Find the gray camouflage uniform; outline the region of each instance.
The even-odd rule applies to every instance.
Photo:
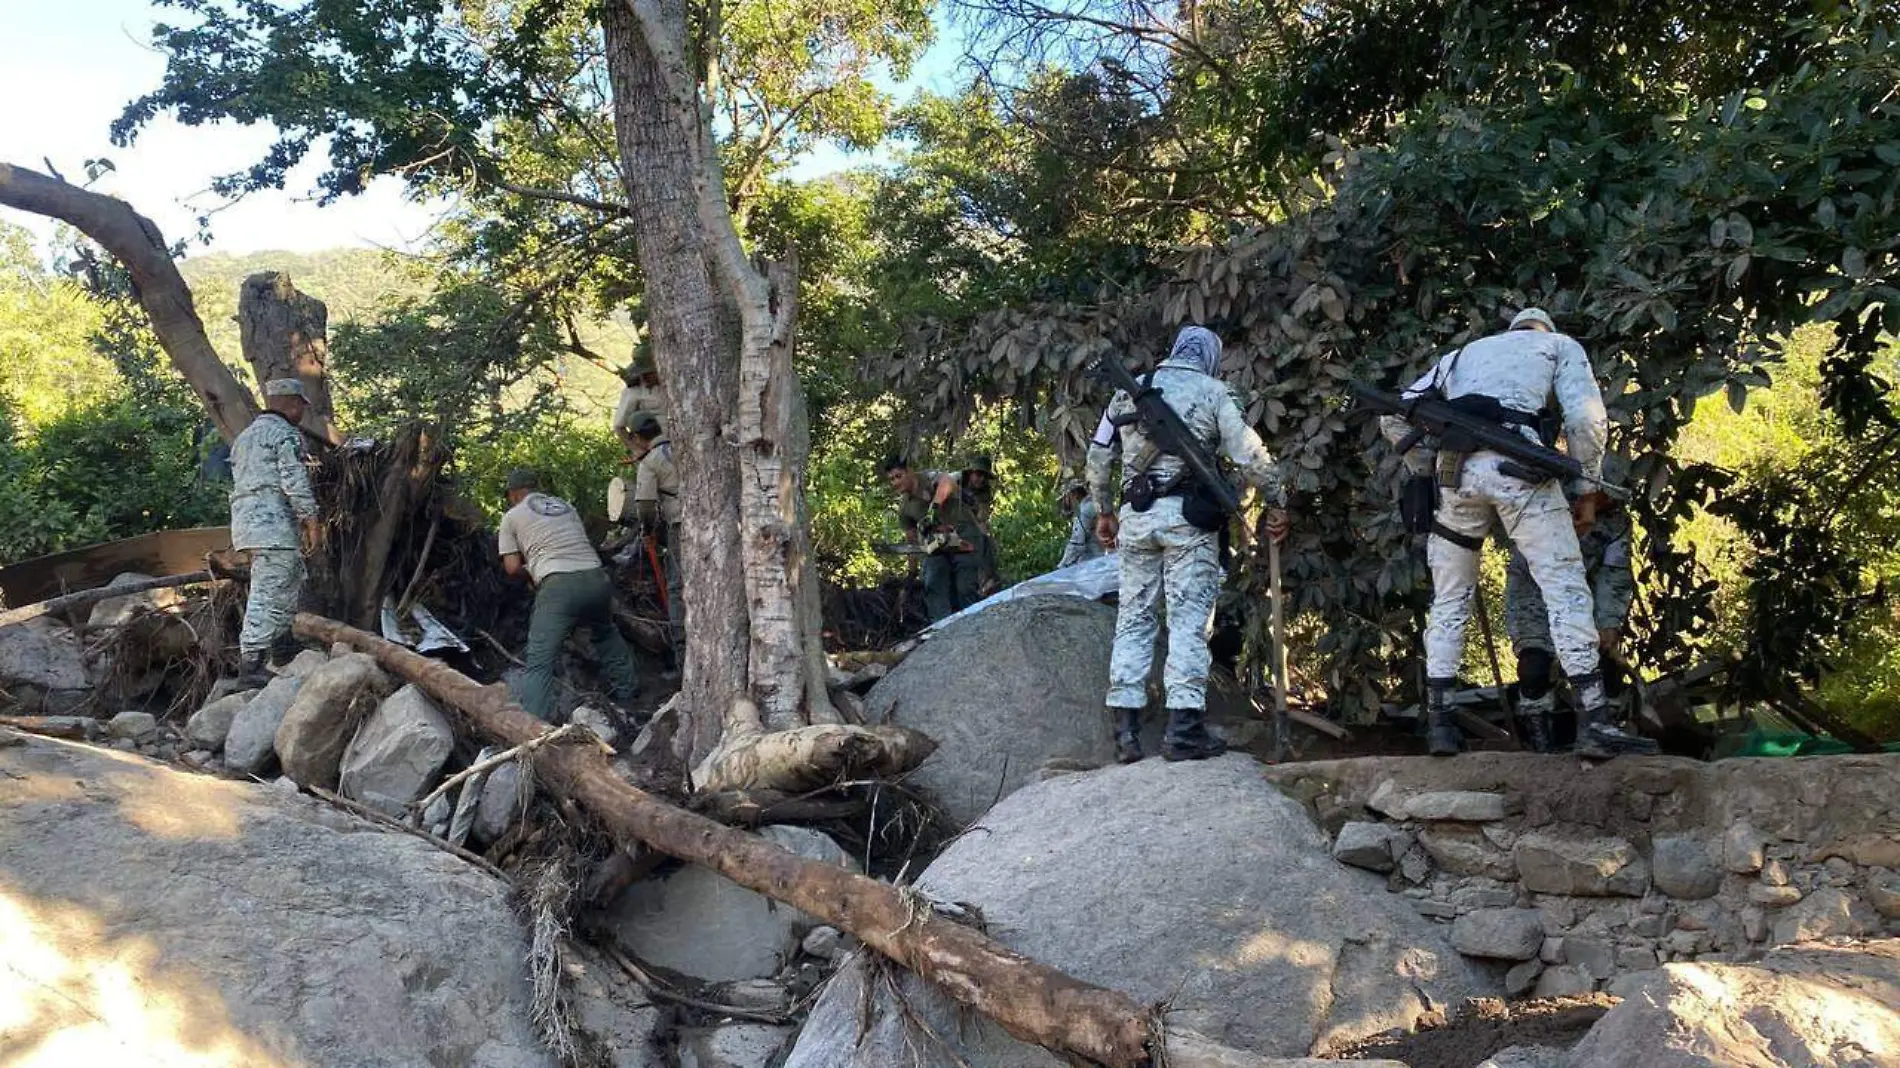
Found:
[[[1547,606],[1548,630],[1566,674],[1573,682],[1597,676],[1598,650],[1591,597],[1564,487],[1554,480],[1532,484],[1499,471],[1504,456],[1481,448],[1456,465],[1455,484],[1441,484],[1437,521],[1453,533],[1480,540],[1497,523],[1518,549]],[[1449,400],[1469,395],[1489,396],[1517,412],[1540,412],[1553,394],[1562,412],[1568,451],[1589,478],[1598,477],[1607,433],[1607,414],[1585,350],[1573,339],[1560,333],[1516,329],[1482,338],[1443,358],[1404,392],[1414,397],[1436,386]],[[1435,588],[1425,638],[1428,679],[1444,683],[1455,678],[1463,655],[1465,627],[1470,618],[1480,554],[1434,533],[1426,550]],[[1388,416],[1381,427],[1394,443],[1410,432],[1408,423]],[[1526,440],[1537,441],[1534,429],[1522,427]]]
[[[1093,500],[1085,498],[1077,506],[1070,533],[1058,565],[1058,569],[1067,567],[1100,557],[1104,554],[1104,550],[1094,530],[1099,512]]]
[[[1222,578],[1216,533],[1200,530],[1183,519],[1181,495],[1160,496],[1145,513],[1124,504],[1119,511],[1120,599],[1106,705],[1123,711],[1147,705],[1147,683],[1160,620],[1158,607],[1164,596],[1170,620],[1164,679],[1168,709],[1203,710],[1210,657],[1206,640]],[[1273,459],[1224,386],[1213,375],[1218,369],[1222,343],[1203,327],[1183,327],[1166,361],[1158,367],[1151,382],[1208,450],[1233,462],[1243,482],[1257,487],[1278,506],[1284,503],[1284,489]],[[1086,456],[1090,498],[1100,507],[1112,507],[1111,465],[1118,436],[1123,459],[1123,486],[1142,473],[1165,485],[1183,475],[1185,462],[1158,449],[1134,422],[1117,428],[1110,421],[1134,412],[1134,405],[1125,392],[1116,392]]]
[[[250,586],[239,642],[241,654],[249,657],[266,652],[274,642],[289,632],[305,573],[299,538],[299,521],[317,517],[318,509],[301,448],[300,431],[281,415],[267,410],[256,417],[234,442],[232,450],[233,485],[230,494],[232,544],[235,549],[250,551]]]

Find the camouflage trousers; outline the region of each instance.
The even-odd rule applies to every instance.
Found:
[[[297,549],[250,549],[250,577],[248,597],[239,640],[240,653],[246,657],[267,652],[273,643],[290,630],[306,572],[301,552]]]
[[[1465,464],[1459,489],[1442,488],[1437,521],[1455,533],[1482,539],[1497,522],[1519,551],[1546,604],[1549,634],[1566,675],[1573,680],[1598,671],[1598,648],[1592,597],[1567,501],[1557,481],[1533,485],[1497,471],[1502,458],[1493,452],[1475,452]],[[1425,634],[1427,673],[1433,679],[1455,678],[1462,660],[1465,629],[1471,615],[1480,554],[1435,535],[1429,540],[1427,554],[1433,577],[1434,597]]]
[[[1119,543],[1120,573],[1119,606],[1106,705],[1117,708],[1144,708],[1147,703],[1147,684],[1160,623],[1160,603],[1164,597],[1169,624],[1164,679],[1167,708],[1199,709],[1205,706],[1205,688],[1211,661],[1207,641],[1222,578],[1216,534],[1197,529],[1182,518],[1180,497],[1164,497],[1143,514],[1126,507],[1121,508]]]

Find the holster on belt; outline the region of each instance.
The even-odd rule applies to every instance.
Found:
[[[1453,451],[1441,450],[1437,456],[1437,475],[1438,483],[1441,487],[1456,491],[1461,487],[1463,470],[1470,453],[1462,451]]]

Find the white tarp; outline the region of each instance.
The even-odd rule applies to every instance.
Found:
[[[934,623],[920,633],[919,637],[927,639],[937,630],[956,620],[979,613],[994,605],[1018,598],[1036,596],[1071,596],[1089,600],[1097,600],[1119,592],[1119,559],[1117,554],[1109,553],[1081,563],[1042,574],[1011,586],[963,610]]]

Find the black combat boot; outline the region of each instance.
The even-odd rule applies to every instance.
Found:
[[[1427,683],[1427,732],[1428,752],[1433,756],[1449,756],[1458,754],[1462,749],[1462,733],[1453,720],[1450,704],[1451,692],[1456,679],[1429,679]]]
[[[292,633],[286,632],[274,641],[269,651],[267,663],[274,668],[284,668],[304,649],[301,643]]]
[[[241,687],[253,689],[267,686],[274,677],[268,669],[266,650],[241,655],[238,672],[234,679]]]
[[[1144,756],[1139,739],[1139,720],[1142,709],[1136,708],[1117,708],[1109,705],[1109,711],[1116,719],[1118,724],[1116,738],[1116,758],[1118,763],[1129,764],[1140,761]]]
[[[1163,751],[1164,760],[1171,762],[1208,759],[1222,755],[1227,749],[1226,743],[1209,731],[1204,722],[1204,710],[1200,708],[1171,708]]]
[[[1555,703],[1554,693],[1548,690],[1539,697],[1521,697],[1518,707],[1518,719],[1524,745],[1536,753],[1549,753],[1554,751],[1552,720]]]
[[[1580,709],[1577,733],[1577,754],[1586,760],[1606,760],[1623,755],[1657,755],[1660,751],[1659,745],[1654,741],[1626,731],[1614,725],[1600,674],[1594,673],[1571,681]]]

